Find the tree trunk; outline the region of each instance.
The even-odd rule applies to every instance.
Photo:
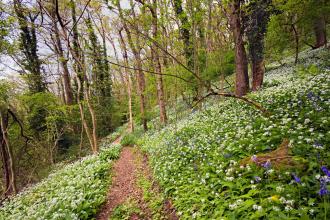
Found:
[[[83,106],[80,99],[80,95],[77,95],[77,102],[79,107],[81,118],[82,126],[85,131],[91,147],[94,154],[94,139],[90,131],[90,129],[84,116],[84,111]],[[78,94],[80,94],[82,88],[80,79],[77,75],[76,78],[78,89]]]
[[[167,122],[166,108],[165,104],[163,80],[161,73],[161,66],[158,47],[157,46],[153,46],[152,48],[153,52],[153,62],[155,66],[155,70],[157,74],[156,77],[157,97],[158,103],[160,110],[160,121],[162,124],[166,124]],[[150,6],[149,8],[151,12],[152,16],[152,31],[153,37],[156,41],[157,40],[159,39],[158,28],[157,7],[157,0],[153,0],[153,6]]]
[[[27,82],[30,92],[35,93],[41,92],[45,92],[47,88],[41,70],[41,62],[38,55],[37,50],[38,52],[38,46],[36,30],[35,21],[38,16],[33,16],[30,9],[23,7],[23,1],[19,0],[13,0],[15,13],[18,19],[19,26],[20,32],[20,48],[24,56],[20,64],[31,73],[27,73]]]
[[[87,87],[87,85],[85,85],[85,97],[88,107],[89,111],[91,115],[92,123],[92,129],[93,147],[93,152],[94,154],[98,153],[99,149],[98,148],[97,128],[97,124],[95,111],[93,106],[91,102],[90,101],[90,87]]]
[[[7,129],[8,129],[8,122],[9,118],[7,113],[2,110],[0,110],[0,139],[1,157],[3,165],[3,174],[5,189],[4,196],[8,196],[12,194],[16,194],[16,186],[15,169],[12,150],[9,144]]]
[[[299,37],[298,32],[294,24],[292,24],[291,27],[294,34],[295,44],[295,59],[294,63],[296,64],[298,63],[299,49]]]
[[[61,66],[63,70],[63,79],[65,98],[65,102],[68,106],[69,105],[73,104],[73,94],[71,86],[69,70],[67,64],[67,60],[64,56],[63,50],[60,37],[56,19],[56,13],[55,0],[53,0],[53,11],[51,12],[53,25],[53,29],[55,36],[54,45],[55,43],[55,50],[58,55]]]
[[[126,77],[125,83],[126,81],[128,99],[129,117],[129,132],[134,132],[134,123],[133,119],[132,100],[132,85],[130,72],[125,69],[126,76],[125,79]],[[119,31],[120,41],[121,47],[124,60],[126,66],[129,66],[128,62],[128,58],[126,45],[122,35],[121,30]],[[113,43],[113,47],[115,51],[115,46]],[[115,53],[116,55],[116,50]],[[117,55],[116,56],[117,58]],[[121,71],[120,72],[121,74]]]
[[[239,0],[235,0],[234,2],[230,4],[230,8],[231,12],[229,20],[230,24],[233,34],[235,46],[235,54],[236,76],[236,83],[235,94],[238,96],[242,96],[246,95],[249,90],[248,66],[247,58],[243,40],[243,31],[241,25],[240,6],[240,2]]]
[[[130,30],[127,25],[125,20],[123,16],[122,10],[120,5],[120,1],[117,1],[117,5],[119,13],[119,15],[122,21],[125,32],[126,32],[129,45],[133,53],[136,63],[137,70],[136,72],[138,84],[137,88],[139,97],[140,97],[140,108],[141,118],[144,130],[144,131],[148,131],[147,121],[145,113],[145,105],[146,107],[145,100],[144,92],[145,90],[145,79],[144,74],[142,70],[142,62],[140,54],[140,50],[141,50],[139,43],[139,38],[137,34],[136,45],[134,45]]]
[[[83,89],[85,79],[85,75],[83,71],[83,66],[85,65],[84,60],[84,56],[82,52],[81,48],[79,44],[79,37],[77,20],[76,15],[76,7],[75,2],[74,0],[70,0],[72,22],[74,25],[72,28],[72,35],[73,35],[72,39],[73,49],[69,49],[74,52],[72,53],[76,56],[75,57],[73,65],[73,68],[79,79],[81,83],[81,93],[75,94],[80,96],[80,99],[84,98],[83,97],[83,93],[84,87]]]
[[[253,61],[251,66],[252,70],[252,91],[256,91],[260,89],[263,83],[264,73],[265,72],[264,68],[264,64],[263,60],[259,60],[257,61]]]
[[[191,43],[191,25],[188,19],[188,17],[184,10],[183,9],[182,4],[182,0],[174,0],[173,3],[174,10],[178,20],[180,20],[181,24],[179,28],[181,37],[183,39],[184,45],[184,49],[185,55],[187,62],[188,67],[191,71],[193,68],[193,49]]]
[[[317,18],[314,23],[314,29],[316,40],[315,48],[318,48],[326,45],[327,44],[326,33],[326,24],[324,16],[321,16]]]

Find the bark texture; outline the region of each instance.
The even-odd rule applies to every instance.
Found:
[[[8,127],[9,117],[8,112],[4,112],[6,111],[0,109],[0,147],[3,172],[3,181],[5,188],[4,195],[7,196],[14,194],[16,194],[16,186],[15,169],[12,151],[11,147],[9,144],[8,135],[7,131]]]
[[[252,91],[256,91],[260,89],[263,83],[264,74],[265,70],[264,68],[264,64],[263,60],[257,60],[259,61],[252,62],[251,69],[252,67],[252,75],[253,79],[252,84]]]
[[[240,12],[241,14],[240,5],[240,0],[236,0],[231,3],[230,4],[230,16],[229,20],[230,24],[233,34],[235,46],[235,59],[236,71],[235,94],[238,96],[242,96],[246,95],[249,90],[248,66],[248,64],[247,57],[244,45],[243,36],[243,31],[241,21],[241,17]]]
[[[146,115],[146,109],[145,111],[146,106],[145,93],[144,95],[145,87],[145,78],[144,73],[142,70],[142,61],[140,53],[141,47],[140,49],[140,44],[138,34],[136,38],[136,43],[134,44],[131,34],[131,32],[123,16],[123,13],[119,1],[117,1],[117,6],[119,11],[119,15],[123,22],[123,27],[126,33],[128,42],[134,56],[136,64],[137,85],[137,89],[138,95],[140,99],[140,110],[141,118],[144,130],[145,131],[149,130],[148,129]]]
[[[324,16],[321,16],[317,18],[314,23],[314,29],[316,41],[315,48],[318,48],[326,45],[327,44],[326,31],[326,24]]]
[[[57,24],[56,13],[56,4],[55,0],[53,0],[53,10],[51,14],[52,15],[53,29],[53,30],[55,37],[54,41],[55,51],[57,54],[63,71],[63,75],[62,73],[64,87],[65,101],[66,104],[69,105],[73,104],[73,94],[70,80],[70,76],[68,67],[67,62],[68,62],[64,55],[63,49]]]

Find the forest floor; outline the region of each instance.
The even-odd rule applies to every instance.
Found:
[[[148,159],[146,155],[143,155],[139,149],[135,147],[123,147],[119,159],[114,164],[112,170],[112,183],[109,189],[106,202],[96,217],[97,220],[120,219],[129,219],[133,220],[144,219],[152,219],[156,212],[161,219],[177,220],[178,218],[176,215],[175,210],[172,206],[171,202],[167,200],[161,202],[161,208],[155,211],[155,208],[151,209],[148,203],[154,198],[149,198],[147,202],[145,198],[146,195],[156,196],[159,195],[160,191],[157,185],[153,180],[148,163]],[[141,186],[141,181],[142,179],[151,183],[151,187],[147,189]],[[113,143],[120,142],[120,137]],[[149,190],[153,192],[145,192]]]

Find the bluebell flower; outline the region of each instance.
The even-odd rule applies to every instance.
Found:
[[[271,163],[270,160],[266,160],[268,161],[262,165],[264,168],[269,169],[271,167]]]
[[[292,175],[296,183],[301,183],[301,179],[293,173]]]
[[[324,196],[328,194],[329,192],[326,187],[321,187],[320,192],[319,190],[319,195],[322,196]]]
[[[328,170],[326,166],[322,166],[321,169],[329,178],[330,176],[330,171]]]
[[[254,154],[251,158],[251,159],[253,162],[257,162],[257,156],[255,155]]]
[[[258,176],[253,177],[255,178],[256,182],[260,182],[261,180],[262,179]]]
[[[322,148],[323,146],[323,144],[322,144],[316,140],[315,139],[313,146],[316,148]]]
[[[310,90],[307,94],[307,98],[310,99],[311,99],[316,95],[311,91]]]
[[[319,195],[322,196],[326,195],[330,192],[327,189],[327,183],[330,182],[330,178],[327,176],[325,177],[321,177],[320,180],[320,186]]]

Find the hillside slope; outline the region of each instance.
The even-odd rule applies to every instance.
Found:
[[[330,155],[330,104],[330,82],[329,67],[325,61],[328,56],[329,52],[325,50],[306,52],[303,56],[302,62],[298,67],[294,67],[290,61],[284,66],[275,68],[267,73],[264,88],[259,92],[250,94],[248,97],[261,103],[271,114],[266,117],[252,106],[236,99],[227,99],[223,102],[211,101],[205,104],[203,110],[192,114],[188,117],[157,132],[151,132],[140,140],[140,144],[145,151],[149,153],[155,176],[168,196],[172,198],[175,206],[182,219],[253,219],[265,217],[269,219],[326,219],[329,207]],[[282,144],[282,149],[273,152]]]

